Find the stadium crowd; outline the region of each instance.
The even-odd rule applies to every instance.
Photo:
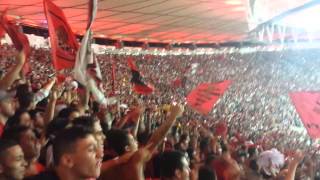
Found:
[[[236,53],[213,55],[175,55],[169,56],[139,55],[133,57],[145,81],[153,85],[155,89],[149,96],[139,95],[132,91],[130,80],[131,74],[127,64],[128,55],[120,55],[106,54],[97,56],[103,79],[100,88],[106,96],[112,95],[117,98],[117,103],[106,107],[100,105],[69,76],[65,82],[59,82],[52,67],[50,50],[41,48],[33,49],[28,60],[33,70],[25,76],[21,76],[21,69],[27,58],[22,52],[18,52],[11,46],[5,44],[0,47],[0,162],[0,179],[28,179],[32,180],[45,179],[75,180],[107,179],[118,180],[151,179],[172,180],[176,179],[223,180],[296,179],[307,180],[320,179],[318,144],[308,136],[295,109],[288,96],[289,92],[302,90],[309,91],[316,91],[320,85],[320,79],[318,50],[308,50],[272,52],[258,52],[247,54]],[[187,105],[185,96],[200,83],[221,81],[230,79],[233,83],[219,100],[208,116],[200,115]]]

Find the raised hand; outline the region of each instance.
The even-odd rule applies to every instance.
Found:
[[[182,116],[182,115],[184,111],[184,106],[178,104],[176,105],[172,105],[170,108],[171,117],[172,116],[178,117]]]
[[[303,152],[299,151],[297,151],[293,156],[293,158],[292,163],[299,164],[301,161],[302,163],[302,159],[303,160],[305,155],[304,154]]]

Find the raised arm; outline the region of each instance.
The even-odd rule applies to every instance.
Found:
[[[162,125],[157,129],[155,131],[152,135],[150,139],[147,144],[148,144],[148,148],[151,153],[153,153],[158,145],[160,144],[165,137],[168,132],[176,120],[176,118],[180,117],[183,113],[184,109],[184,107],[180,105],[174,105],[176,106],[171,106],[169,116],[166,121],[164,121]]]
[[[295,178],[296,171],[299,164],[302,160],[303,160],[304,156],[302,152],[298,151],[299,152],[296,152],[294,156],[292,161],[289,163],[288,172],[285,178],[285,180],[294,180]]]
[[[53,120],[54,116],[55,109],[56,105],[56,103],[59,97],[61,96],[62,90],[59,91],[58,88],[54,88],[52,92],[51,93],[47,107],[45,113],[44,119],[46,126]]]
[[[45,84],[44,87],[37,92],[36,93],[34,97],[34,103],[36,104],[49,96],[51,90],[56,81],[56,78],[54,78],[52,79]]]
[[[23,50],[18,54],[17,59],[17,64],[3,77],[0,81],[0,90],[7,90],[19,76],[19,74],[21,71],[26,60],[26,57],[23,51]]]
[[[122,128],[131,117],[135,123],[136,122],[137,122],[140,116],[143,112],[143,108],[139,107],[134,108],[132,111],[131,111],[126,114],[120,121],[116,123],[116,127],[118,128]]]

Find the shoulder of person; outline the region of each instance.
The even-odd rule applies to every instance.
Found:
[[[44,171],[46,172],[43,172],[35,176],[27,177],[23,179],[26,180],[45,180],[43,179],[48,180],[59,180],[59,178],[54,172],[48,171]]]
[[[131,160],[136,163],[143,163],[151,159],[152,155],[152,152],[146,147],[142,147],[138,149],[139,150],[135,152]]]

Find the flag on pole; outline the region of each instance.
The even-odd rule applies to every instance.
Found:
[[[79,47],[78,43],[74,34],[70,26],[67,21],[63,11],[50,0],[43,0],[44,4],[44,11],[47,19],[50,38],[52,57],[54,68],[58,71],[65,69],[69,69],[74,67],[76,57],[76,53]]]
[[[100,68],[95,55],[91,46],[92,42],[92,34],[91,27],[95,18],[97,10],[97,0],[90,0],[89,5],[88,22],[86,32],[83,37],[81,43],[79,50],[77,51],[75,67],[74,68],[74,78],[84,86],[86,86],[93,96],[96,101],[100,104],[107,106],[107,105],[116,103],[116,98],[106,98],[102,91],[97,86],[102,79]]]

